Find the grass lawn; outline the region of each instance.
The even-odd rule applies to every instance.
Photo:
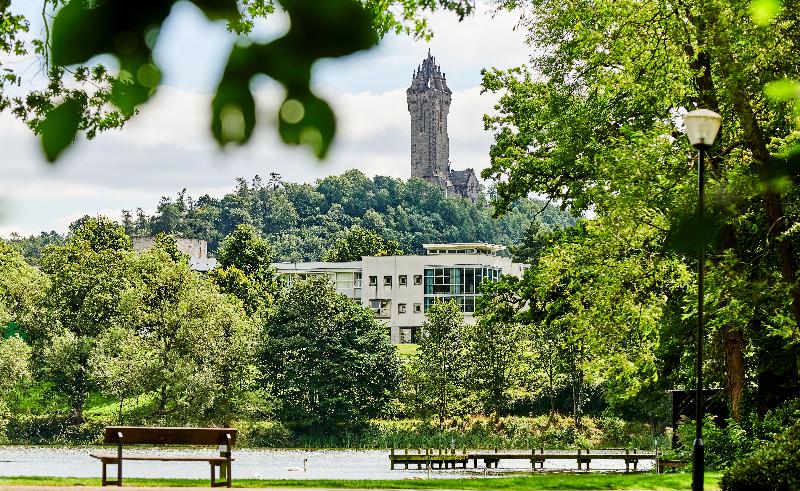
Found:
[[[395,346],[398,354],[401,359],[408,360],[416,356],[418,350],[419,344],[402,343]]]
[[[411,480],[253,480],[249,479],[233,480],[234,487],[248,488],[259,487],[334,488],[409,489],[489,490],[688,490],[691,486],[691,473],[651,474],[583,474],[550,473],[523,477]],[[0,477],[0,485],[83,486],[100,486],[100,478],[9,477]],[[123,480],[127,486],[160,486],[183,487],[189,486],[208,487],[209,480],[164,479],[131,479]],[[709,490],[718,489],[719,473],[706,473],[705,489]]]

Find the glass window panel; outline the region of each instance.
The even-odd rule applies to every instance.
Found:
[[[451,268],[451,293],[455,294],[459,294],[463,292],[463,268]]]
[[[426,270],[426,274],[424,280],[424,293],[427,294],[432,294],[433,292],[434,282],[434,278],[432,275],[428,275],[428,273],[433,270]]]
[[[336,273],[336,285],[337,289],[353,289],[353,273]]]
[[[475,308],[475,297],[465,297],[464,304],[464,312],[468,312],[470,313],[474,312]]]
[[[474,268],[466,268],[465,271],[464,286],[465,284],[464,292],[470,294],[475,294],[475,272]]]

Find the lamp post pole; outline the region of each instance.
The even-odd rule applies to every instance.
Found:
[[[700,238],[698,254],[698,283],[697,316],[696,348],[697,352],[696,365],[696,386],[695,403],[696,437],[694,441],[693,457],[692,491],[703,491],[704,485],[704,445],[702,437],[703,419],[703,376],[702,372],[703,362],[704,282],[705,241]],[[704,145],[698,145],[698,224],[702,229],[704,216],[704,178],[705,170],[704,159],[705,149]]]
[[[704,282],[705,244],[704,229],[704,210],[705,152],[715,141],[722,119],[720,115],[707,109],[697,109],[684,115],[683,119],[690,143],[698,150],[698,224],[700,232],[698,254],[698,284],[696,350],[697,351],[695,408],[696,434],[693,451],[692,491],[703,491],[704,485],[704,444],[702,438],[703,418],[704,414],[703,399],[703,379],[702,372],[703,366]]]

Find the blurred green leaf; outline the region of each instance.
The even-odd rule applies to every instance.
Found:
[[[800,148],[794,148],[785,157],[774,157],[770,159],[763,165],[759,168],[759,178],[763,184],[773,189],[780,190],[785,190],[788,180],[796,184],[800,184]]]
[[[220,144],[244,144],[252,136],[256,121],[255,101],[250,90],[250,79],[259,74],[264,74],[284,85],[287,95],[279,120],[279,131],[283,140],[288,143],[309,146],[318,158],[324,157],[335,134],[335,117],[328,103],[316,96],[310,89],[312,66],[318,59],[343,56],[373,46],[378,40],[373,23],[375,14],[357,0],[283,0],[281,4],[289,16],[291,28],[285,36],[269,43],[254,43],[233,48],[212,103],[211,132]],[[89,6],[82,0],[70,0],[57,13],[53,21],[51,54],[54,65],[58,67],[82,63],[97,55],[108,53],[119,59],[120,71],[111,84],[110,99],[124,117],[129,117],[154,94],[161,80],[161,72],[151,56],[161,27],[176,0],[149,1],[146,8],[132,0],[101,0]],[[227,18],[234,21],[239,14],[236,0],[193,0],[194,4],[210,19]],[[271,4],[258,3],[257,12],[271,10]],[[459,3],[447,7],[458,11]]]
[[[764,93],[771,99],[779,101],[785,101],[800,98],[800,81],[789,79],[782,79],[765,84]]]
[[[58,157],[74,140],[79,127],[83,110],[81,103],[75,99],[70,99],[49,111],[39,129],[41,137],[42,146],[46,157],[49,162],[54,162]]]
[[[318,158],[323,158],[335,133],[336,124],[334,115],[328,103],[309,92],[302,94],[292,94],[283,105],[279,122],[279,129],[281,136],[286,143],[307,145]],[[292,119],[284,118],[287,105],[298,106],[301,110],[295,112]]]
[[[775,17],[782,11],[782,0],[753,0],[750,4],[750,14],[754,23],[760,26],[764,26],[770,24]]]
[[[279,110],[278,128],[284,142],[308,146],[318,158],[324,158],[334,136],[336,127],[335,117],[328,103],[315,95],[310,89],[312,65],[320,58],[343,56],[373,46],[378,40],[372,25],[372,17],[359,2],[348,0],[330,0],[323,2],[308,0],[283,0],[282,4],[289,15],[292,28],[285,36],[269,43],[255,43],[245,46],[236,46],[230,56],[212,104],[212,132],[216,140],[223,145],[230,143],[243,144],[250,138],[255,124],[255,109],[252,95],[249,88],[250,81],[256,74],[266,74],[286,87],[287,95]]]
[[[672,251],[689,255],[693,254],[697,252],[701,244],[709,245],[716,239],[721,225],[720,217],[713,213],[706,213],[702,219],[699,218],[694,210],[690,212],[686,212],[676,215],[668,232],[666,244],[668,249]]]
[[[94,56],[107,53],[116,57],[120,64],[120,74],[113,84],[110,99],[126,116],[133,115],[137,106],[145,102],[153,95],[161,78],[159,69],[153,62],[151,49],[157,38],[160,26],[168,15],[174,1],[163,1],[149,2],[146,9],[141,4],[130,0],[98,2],[90,7],[83,0],[73,0],[59,10],[53,22],[52,37],[52,62],[59,67],[85,62]]]

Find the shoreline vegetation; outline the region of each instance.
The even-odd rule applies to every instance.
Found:
[[[262,480],[248,479],[234,480],[233,486],[240,488],[329,488],[352,489],[437,489],[460,490],[588,490],[685,490],[691,488],[691,473],[655,474],[650,473],[632,474],[603,473],[591,474],[559,473],[547,473],[528,476],[486,478],[438,479],[364,480]],[[99,486],[99,478],[72,478],[33,476],[0,477],[0,486]],[[154,487],[207,487],[207,480],[173,479],[147,479],[131,478],[125,480],[126,485]],[[705,473],[705,489],[719,489],[720,473]]]
[[[302,449],[356,449],[450,448],[528,450],[532,448],[570,449],[585,448],[636,448],[651,450],[657,447],[663,450],[669,446],[669,434],[662,434],[655,438],[648,423],[626,422],[618,418],[600,417],[584,417],[581,429],[575,429],[571,417],[556,414],[552,418],[546,415],[533,417],[513,416],[503,417],[496,423],[485,417],[477,416],[449,419],[442,428],[434,421],[421,419],[371,420],[359,431],[345,431],[335,434],[295,433],[277,421],[232,421],[231,426],[239,429],[238,448]],[[52,419],[38,418],[12,420],[6,429],[6,438],[0,445],[28,445],[73,446],[96,445],[102,441],[102,431],[105,426],[119,425],[116,421],[100,417],[76,427]]]

